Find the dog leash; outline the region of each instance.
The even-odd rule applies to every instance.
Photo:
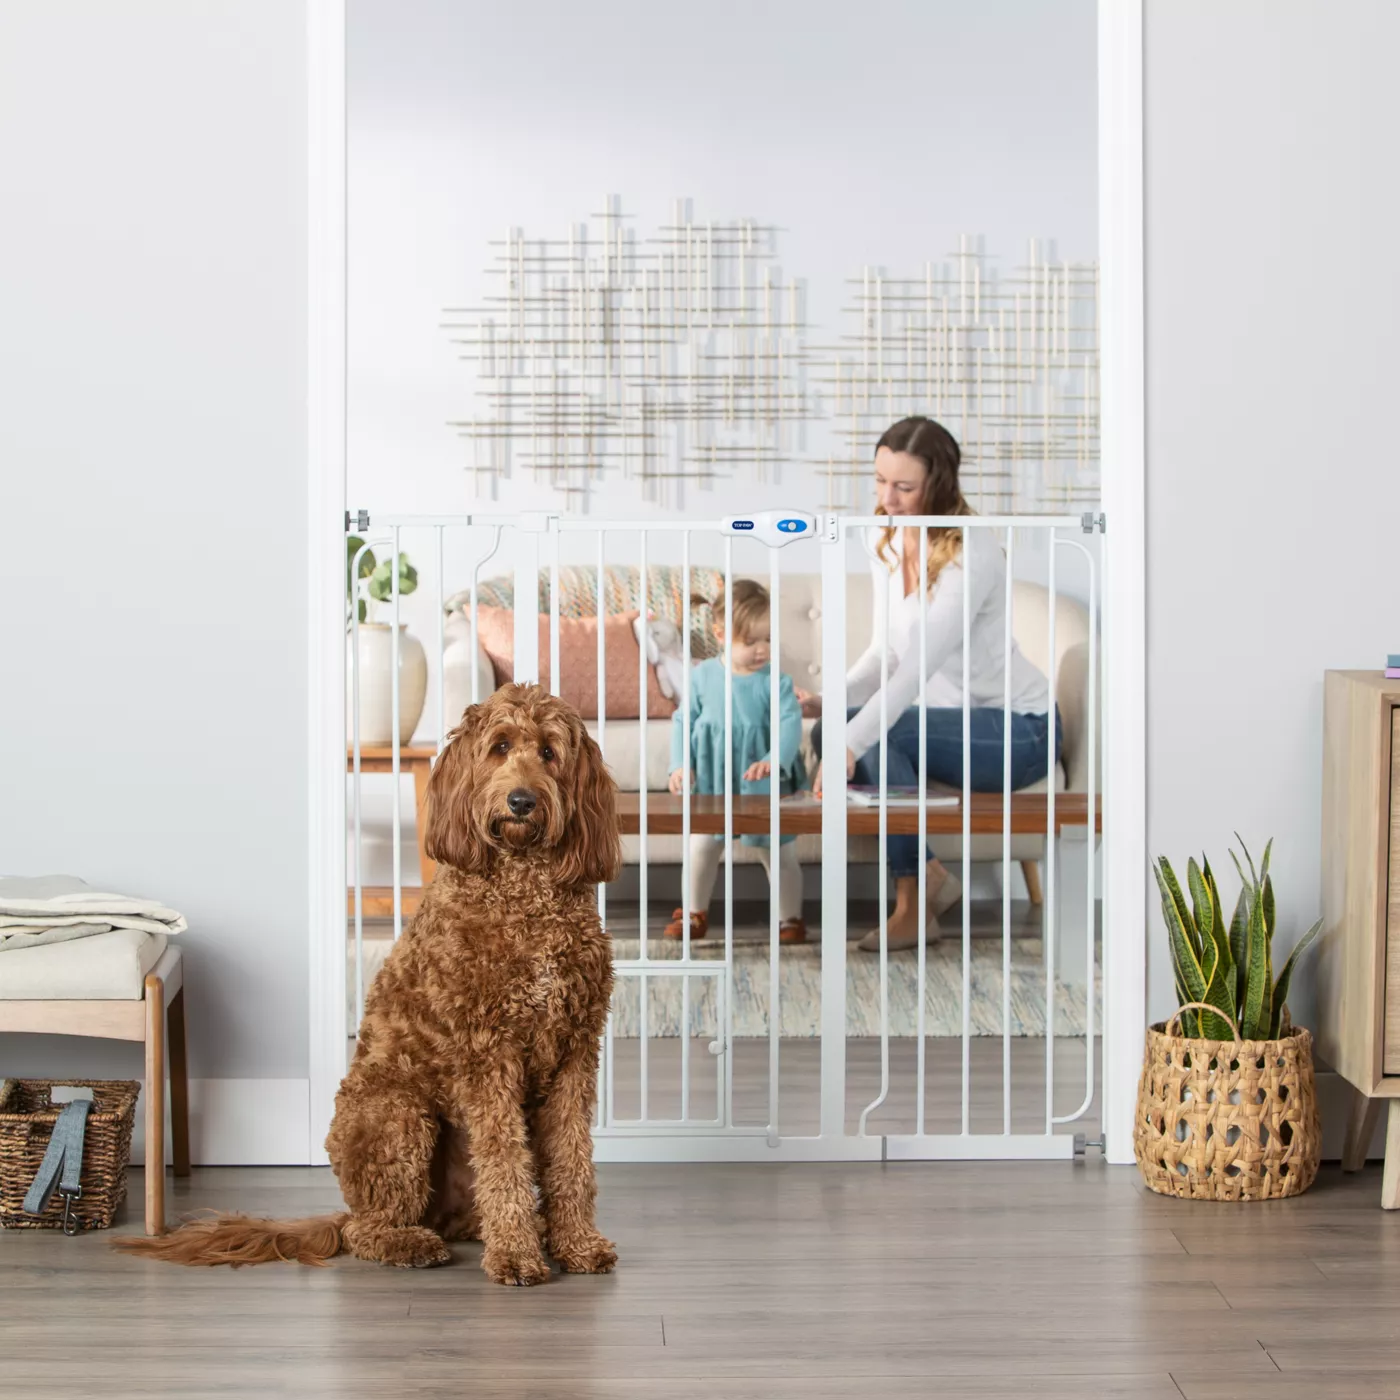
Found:
[[[82,1196],[81,1173],[86,1121],[93,1102],[89,1099],[70,1101],[59,1114],[38,1172],[23,1201],[23,1211],[32,1214],[42,1214],[49,1204],[55,1189],[64,1197],[63,1234],[75,1236],[81,1227],[72,1205]]]

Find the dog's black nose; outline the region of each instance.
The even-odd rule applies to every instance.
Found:
[[[537,805],[537,799],[534,793],[526,789],[521,788],[512,791],[507,798],[507,804],[512,815],[518,818],[525,818],[534,811]]]

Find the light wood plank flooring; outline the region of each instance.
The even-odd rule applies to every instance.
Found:
[[[186,1270],[111,1255],[101,1234],[68,1240],[48,1231],[0,1235],[0,1395],[9,1400],[272,1397],[512,1400],[816,1400],[945,1397],[1129,1397],[1133,1400],[1400,1396],[1400,1216],[1378,1210],[1379,1168],[1346,1179],[1329,1166],[1312,1192],[1295,1202],[1238,1207],[1163,1201],[1144,1192],[1133,1169],[1107,1168],[1095,1158],[1069,1165],[910,1164],[802,1166],[609,1166],[602,1168],[601,1224],[620,1246],[621,1267],[609,1278],[561,1277],[533,1291],[492,1286],[479,1271],[479,1246],[457,1246],[454,1267],[402,1274],[342,1258],[326,1269]],[[176,1210],[219,1207],[294,1216],[335,1207],[335,1181],[321,1169],[203,1169],[173,1191]]]

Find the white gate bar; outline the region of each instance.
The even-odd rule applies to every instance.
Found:
[[[927,825],[927,561],[927,526],[919,525],[918,530],[920,627],[919,632],[920,654],[918,787],[918,903],[916,1097],[916,1134],[923,1137],[925,1131],[926,1041]]]
[[[1018,529],[1055,527],[1081,529],[1084,519],[1079,515],[979,515],[974,516],[912,515],[899,517],[902,528],[923,525],[928,527],[960,530],[966,527],[984,529]],[[890,525],[891,517],[878,515],[866,516],[842,516],[841,521],[846,530],[884,529]]]
[[[689,963],[692,955],[691,940],[691,905],[689,881],[692,869],[691,838],[692,733],[691,728],[691,667],[689,663],[691,611],[690,531],[682,533],[682,639],[683,657],[681,702],[683,737],[682,773],[682,857],[681,874],[682,896],[682,962]],[[681,1054],[681,1120],[689,1121],[690,1077],[690,977],[682,975]],[[648,620],[648,598],[644,582],[641,613],[645,630]],[[647,721],[645,717],[641,721],[644,750]],[[649,649],[644,643],[642,650],[644,662]],[[730,738],[730,731],[726,728],[726,743]]]
[[[634,1128],[606,1130],[594,1140],[594,1160],[601,1163],[653,1163],[659,1161],[734,1163],[777,1163],[843,1161],[879,1162],[882,1158],[883,1141],[877,1137],[828,1138],[824,1137],[783,1138],[776,1148],[769,1146],[765,1129],[736,1127],[723,1132],[700,1129],[685,1130],[657,1124]]]
[[[1004,683],[1003,710],[1002,875],[1002,927],[1003,1111],[1003,1132],[1009,1135],[1012,1129],[1011,1056],[1011,939],[1010,935],[1011,887],[1012,702],[1011,677],[1013,601],[1014,529],[1008,528],[1006,532],[1003,658]],[[1050,776],[1053,787],[1053,768]],[[968,554],[964,548],[964,562]]]
[[[444,527],[438,525],[436,532],[437,554],[437,605],[436,609],[437,631],[437,696],[438,730],[437,751],[440,756],[444,746],[449,726],[445,712],[445,636]],[[420,831],[419,835],[420,843],[424,836]]]
[[[560,653],[560,596],[559,573],[560,545],[558,530],[552,528],[549,532],[550,552],[549,570],[550,574],[550,597],[548,637],[550,668],[550,692],[556,696],[561,694]]]
[[[878,776],[879,793],[877,845],[878,849],[879,953],[881,1076],[879,1093],[861,1112],[858,1129],[861,1136],[867,1135],[867,1124],[870,1113],[886,1101],[890,1085],[889,1028],[888,948],[888,691],[890,616],[889,591],[886,586],[881,627],[880,689],[879,693],[880,725]],[[846,750],[844,746],[835,760],[844,773],[846,767]]]
[[[353,859],[356,1025],[363,1018],[364,1002],[362,828],[362,796],[361,711],[358,584],[360,564],[366,553],[376,545],[382,546],[389,542],[385,539],[367,539],[355,553],[350,565],[351,599],[350,607],[352,640],[352,794],[354,845]]]
[[[391,677],[391,729],[393,902],[393,938],[396,943],[402,935],[402,846],[401,811],[400,696],[401,686],[400,663],[400,598],[399,581],[400,559],[400,527],[396,525],[392,531],[391,595],[392,605],[390,673]]]
[[[921,1137],[906,1135],[887,1135],[884,1140],[885,1160],[962,1160],[966,1161],[1047,1160],[1069,1161],[1075,1158],[1075,1136],[1071,1134],[1026,1134],[978,1133],[966,1135],[932,1135]]]
[[[724,1122],[730,1126],[733,1122],[733,1031],[732,998],[733,976],[733,807],[733,630],[733,538],[727,534],[724,538],[725,600],[724,631],[725,678],[724,683],[725,735],[732,739],[725,747],[724,770],[724,867],[725,889],[725,955],[723,1047],[725,1094]],[[691,664],[689,635],[682,642],[687,671]]]
[[[596,621],[597,745],[606,763],[605,729],[606,719],[606,649],[604,619],[604,571],[605,567],[604,532],[599,529],[597,543],[596,602]],[[610,1004],[604,1031],[602,1055],[598,1073],[599,1080],[595,1128],[600,1128],[611,1121],[612,1105],[613,1041],[613,1015]],[[601,881],[596,888],[599,919],[606,925],[606,886]]]
[[[970,700],[971,564],[965,518],[961,518],[960,539],[962,543],[963,591],[962,665],[962,757],[963,779],[962,811],[963,823],[962,856],[962,966],[961,1133],[965,1137],[970,1134],[971,951],[970,899],[971,879],[971,843]]]
[[[513,604],[513,679],[518,683],[534,683],[540,680],[538,623],[539,557],[539,534],[545,517],[531,517],[523,515],[516,522],[517,553],[514,569]]]
[[[639,960],[645,964],[649,959],[648,924],[649,920],[648,881],[648,789],[646,728],[647,722],[647,646],[639,646],[639,780],[638,787],[639,809]],[[639,981],[639,1085],[640,1119],[649,1120],[649,981],[644,974]],[[647,529],[638,531],[639,560],[638,595],[641,616],[646,617],[648,598]]]
[[[823,761],[821,900],[821,1141],[834,1145],[845,1139],[846,1006],[847,813],[847,786],[845,765],[847,709],[845,609],[847,533],[840,517],[828,516],[821,540],[822,594],[822,696],[823,755],[840,755],[840,762]]]
[[[1072,1122],[1086,1113],[1094,1098],[1094,1038],[1096,981],[1095,942],[1096,924],[1094,895],[1096,855],[1096,802],[1098,723],[1097,710],[1098,585],[1096,564],[1091,552],[1076,539],[1058,542],[1084,554],[1089,573],[1089,659],[1087,731],[1089,736],[1088,743],[1086,861],[1086,1062],[1084,1099],[1073,1113],[1054,1119],[1056,1123]]]
[[[771,1148],[779,1139],[780,1010],[780,802],[781,716],[780,693],[780,586],[779,551],[769,546],[770,638],[770,695],[769,736],[770,740],[769,813],[770,822],[769,849],[770,895],[769,1086],[768,1140]]]
[[[479,654],[478,625],[478,595],[480,572],[483,566],[495,557],[499,550],[504,527],[497,525],[494,530],[491,548],[473,567],[470,586],[470,618],[469,623],[470,645],[470,666],[472,703],[477,704],[482,700],[477,660]]]
[[[1051,1133],[1054,1125],[1054,1098],[1056,957],[1055,944],[1056,902],[1056,834],[1055,811],[1060,754],[1057,745],[1058,721],[1058,663],[1056,630],[1058,601],[1057,590],[1057,530],[1050,529],[1048,569],[1049,601],[1048,646],[1049,654],[1049,712],[1051,756],[1047,801],[1042,920],[1043,957],[1045,962],[1045,1026],[1045,1133]]]

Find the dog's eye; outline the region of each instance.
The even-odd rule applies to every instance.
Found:
[[[554,749],[547,745],[541,748],[540,755],[543,761],[547,763],[555,762],[556,756]]]
[[[497,754],[503,755],[508,753],[511,746],[509,740],[501,739],[494,744],[492,751]]]

